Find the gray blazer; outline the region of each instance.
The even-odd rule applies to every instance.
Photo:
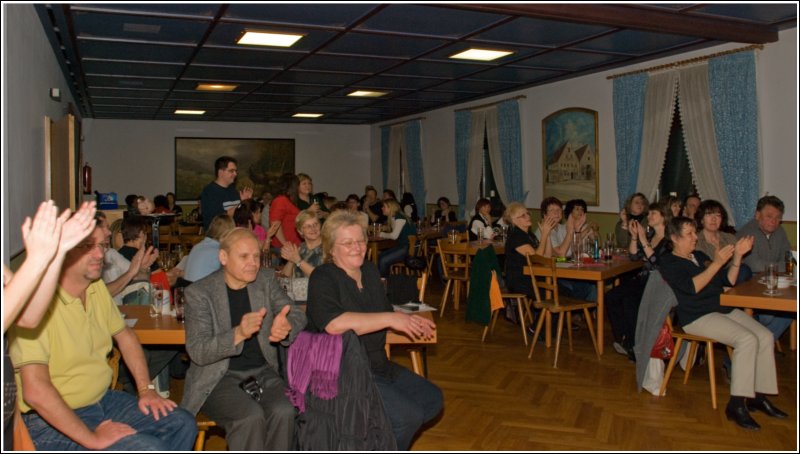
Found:
[[[650,354],[664,322],[672,309],[677,306],[677,299],[671,287],[663,278],[658,270],[652,270],[649,275],[639,309],[635,334],[636,343],[634,349],[636,360],[636,374],[638,389],[641,393],[643,383],[650,360]]]
[[[227,289],[224,279],[224,269],[221,269],[187,287],[186,292],[187,302],[185,311],[186,349],[192,361],[186,377],[181,405],[194,415],[199,411],[208,396],[228,370],[230,357],[242,354],[244,342],[234,346],[234,328],[231,321]],[[259,345],[268,365],[278,371],[277,347],[270,344],[269,335],[274,316],[286,305],[293,305],[288,315],[292,327],[289,336],[280,343],[288,346],[306,325],[307,320],[304,311],[293,304],[279,284],[273,270],[261,269],[258,274],[256,280],[248,285],[248,294],[253,312],[263,307],[268,309],[261,328],[257,335]]]

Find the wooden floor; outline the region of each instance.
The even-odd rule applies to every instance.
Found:
[[[798,451],[797,414],[797,354],[788,350],[788,343],[784,337],[786,356],[776,356],[780,395],[770,398],[775,405],[790,414],[788,419],[778,420],[759,413],[752,414],[762,428],[758,433],[744,430],[725,419],[724,408],[730,394],[721,369],[717,371],[718,411],[711,408],[707,369],[705,365],[694,368],[686,386],[682,384],[682,370],[677,370],[663,398],[636,392],[634,364],[611,348],[610,329],[607,323],[606,353],[597,360],[586,329],[575,332],[573,353],[566,346],[566,332],[557,370],[552,368],[553,350],[538,344],[533,359],[528,359],[519,328],[500,318],[493,337],[481,344],[482,326],[464,321],[464,305],[456,314],[449,303],[443,320],[437,317],[439,344],[428,350],[429,378],[444,391],[445,401],[443,414],[419,434],[411,449],[424,451],[453,450],[527,450],[711,450],[716,451],[741,450]],[[226,446],[221,431],[212,431],[205,450],[225,450]],[[427,300],[438,305],[441,288],[433,283]],[[409,366],[408,355],[397,349],[392,359]],[[721,365],[722,349],[716,348],[717,363]]]

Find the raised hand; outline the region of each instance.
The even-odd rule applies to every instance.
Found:
[[[244,339],[249,339],[252,335],[260,330],[262,325],[263,320],[266,314],[266,308],[261,308],[259,311],[247,313],[243,315],[240,323],[237,328]]]
[[[745,236],[737,240],[734,247],[734,254],[739,257],[741,257],[751,250],[753,246],[754,240],[754,236],[750,235]]]
[[[292,243],[286,243],[281,249],[281,257],[284,259],[296,264],[298,262],[302,259],[299,254],[299,248]]]
[[[33,219],[26,217],[21,229],[27,257],[33,257],[45,263],[49,263],[53,258],[57,251],[60,239],[64,217],[57,217],[57,208],[52,200],[41,203]]]
[[[723,265],[733,256],[735,249],[735,245],[728,245],[718,249],[715,255],[714,262],[717,262]]]
[[[626,227],[628,224],[628,218],[626,210],[624,208],[620,211],[619,216],[623,227]]]
[[[59,245],[59,251],[65,252],[71,249],[77,245],[93,231],[96,225],[94,217],[96,212],[96,201],[82,203],[81,207],[77,210],[73,216],[65,220],[62,227]],[[69,210],[65,210],[61,217],[68,216]]]
[[[641,234],[645,234],[644,229],[642,229],[638,221],[632,219],[628,225],[628,230],[632,239],[639,239]]]
[[[290,311],[291,307],[288,305],[285,305],[278,314],[274,317],[270,332],[269,340],[272,342],[279,342],[286,338],[291,330],[291,325],[287,318],[287,316]]]

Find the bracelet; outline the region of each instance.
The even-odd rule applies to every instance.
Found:
[[[294,264],[297,264],[295,265],[299,267],[300,265],[303,261],[303,259],[302,259]]]
[[[741,263],[732,263],[731,267],[732,266],[740,267],[741,265]]]

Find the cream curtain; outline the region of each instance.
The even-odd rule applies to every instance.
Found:
[[[708,63],[704,63],[682,68],[678,71],[679,77],[679,106],[682,122],[685,144],[690,165],[699,194],[704,199],[713,199],[719,201],[726,209],[728,213],[732,213],[724,183],[716,140],[708,78]],[[730,221],[734,222],[732,216],[728,216]]]
[[[640,161],[636,187],[638,192],[642,192],[650,201],[655,198],[667,150],[678,79],[678,74],[673,70],[649,76],[645,98],[644,117]]]
[[[505,185],[505,180],[503,172],[503,163],[502,152],[500,148],[498,126],[498,111],[496,106],[486,109],[486,127],[488,147],[488,151],[491,163],[495,184],[501,200],[508,201],[507,193]]]

